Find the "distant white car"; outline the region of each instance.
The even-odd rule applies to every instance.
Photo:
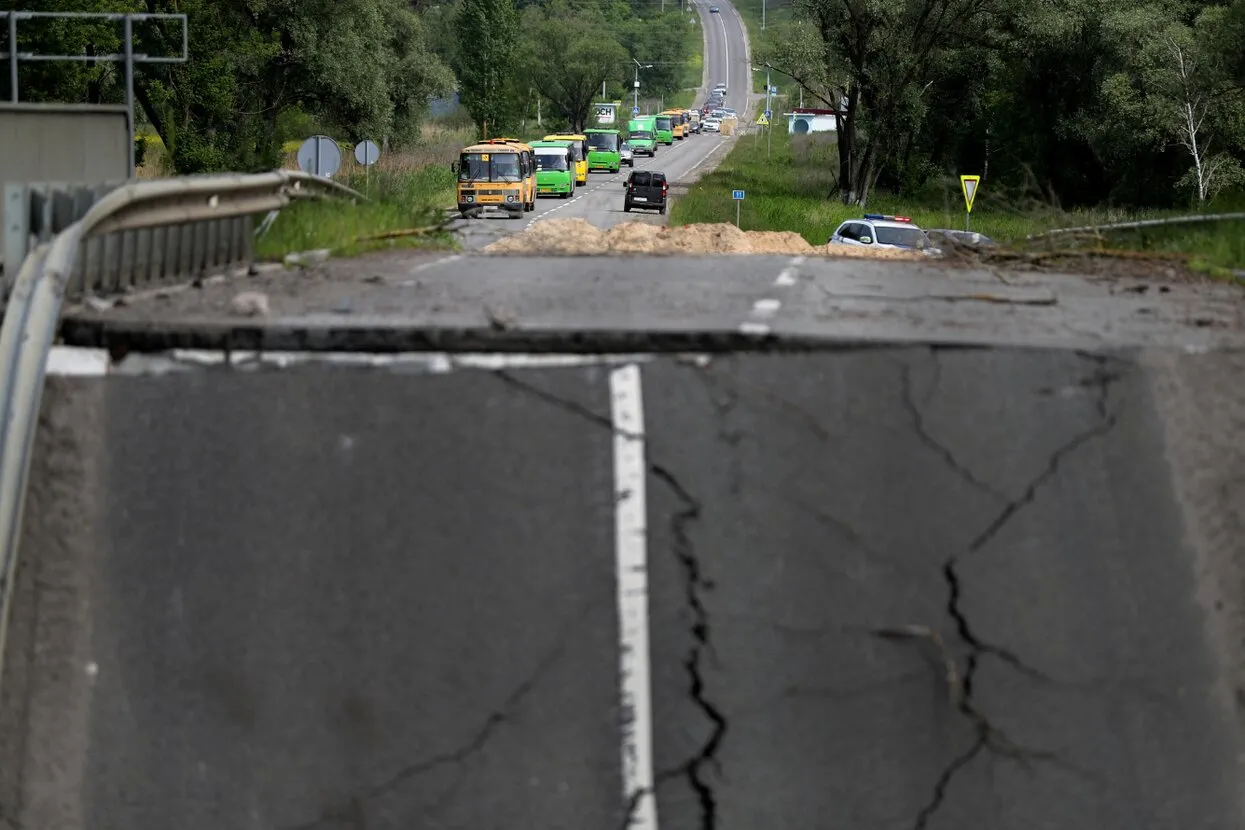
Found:
[[[721,128],[721,123],[720,119],[714,118],[708,118],[703,123],[703,130],[706,132],[720,132]]]
[[[622,142],[620,146],[620,158],[621,164],[631,167],[634,167],[634,153],[628,142]]]
[[[716,13],[714,14],[720,13],[719,7],[715,6],[711,6],[709,10],[711,14],[712,13]]]

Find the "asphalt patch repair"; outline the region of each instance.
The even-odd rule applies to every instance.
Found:
[[[581,218],[541,220],[526,231],[503,238],[483,249],[486,254],[515,255],[564,255],[573,256],[630,254],[653,255],[759,254],[778,255],[840,257],[901,260],[922,260],[928,258],[917,252],[892,249],[871,249],[849,246],[813,246],[798,233],[786,231],[744,231],[728,223],[696,224],[672,227],[633,222],[619,224],[605,231]]]

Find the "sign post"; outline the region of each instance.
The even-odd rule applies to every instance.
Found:
[[[745,190],[732,190],[732,198],[735,202],[736,206],[736,225],[738,229],[740,226],[740,211],[742,202],[745,197]]]
[[[980,175],[961,175],[960,179],[966,206],[965,231],[970,230],[970,218],[981,177]]]
[[[379,157],[380,151],[377,145],[368,139],[360,142],[355,146],[354,151],[355,158],[357,162],[365,167],[365,187],[370,191],[370,167],[376,163]]]

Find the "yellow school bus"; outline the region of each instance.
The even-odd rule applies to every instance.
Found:
[[[534,210],[536,197],[535,158],[531,147],[514,139],[496,138],[463,148],[456,166],[458,210],[463,217],[479,215],[490,208],[507,212],[511,218],[520,218],[523,212]]]
[[[687,119],[685,114],[682,110],[674,109],[667,109],[660,114],[671,118],[673,130],[673,137],[677,140],[681,140],[685,137],[686,131]]]
[[[552,134],[544,136],[543,141],[567,141],[571,143],[572,157],[575,167],[577,184],[586,184],[588,176],[588,158],[589,148],[586,135],[582,134]]]

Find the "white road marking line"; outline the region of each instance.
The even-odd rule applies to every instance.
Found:
[[[45,367],[46,374],[50,376],[102,376],[108,374],[111,363],[109,353],[105,350],[54,345],[50,350]]]
[[[739,325],[739,331],[744,334],[759,335],[764,335],[770,333],[770,328],[767,324],[751,321],[745,321]]]
[[[684,176],[690,175],[694,171],[712,156],[713,154],[726,145],[726,140],[722,139],[703,157],[694,165],[685,172]]]
[[[433,261],[424,263],[413,268],[408,273],[413,275],[430,268],[452,262],[462,258],[462,254],[455,254],[449,256],[443,257]],[[397,285],[405,287],[409,287],[415,285],[417,281],[412,279],[399,282]]]
[[[754,316],[765,317],[770,316],[777,312],[781,306],[781,301],[774,298],[765,298],[754,302],[753,311]]]
[[[630,364],[610,371],[611,414],[613,430],[616,538],[617,599],[620,627],[621,742],[624,804],[635,804],[628,830],[658,830],[657,809],[654,787],[648,596],[646,476],[644,421],[640,367]]]
[[[350,352],[299,352],[283,351],[226,353],[209,350],[171,350],[167,352],[150,354],[132,353],[111,367],[95,372],[131,375],[162,374],[170,370],[188,370],[225,364],[242,369],[264,368],[277,369],[317,363],[368,368],[416,369],[441,374],[470,369],[495,370],[512,368],[570,368],[586,366],[613,366],[648,362],[654,356],[645,354],[614,354],[610,355],[523,353],[472,353],[414,352],[394,354],[373,354]],[[67,352],[99,352],[98,356],[91,356],[92,366],[106,365],[107,353],[101,350],[54,347]],[[54,373],[49,366],[49,374],[90,374],[83,371],[62,371],[69,364],[64,356],[59,356]]]

